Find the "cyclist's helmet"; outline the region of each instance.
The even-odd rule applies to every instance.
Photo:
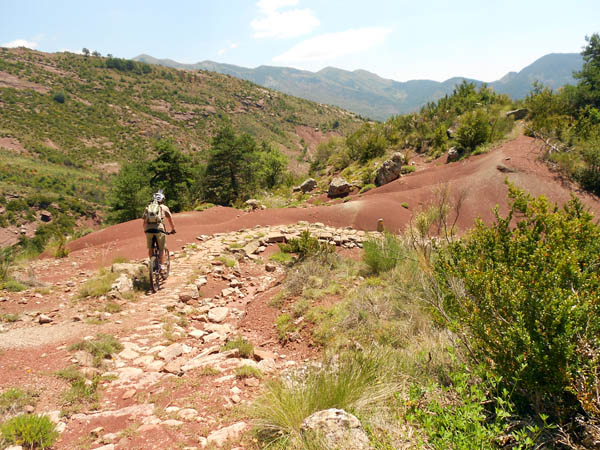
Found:
[[[162,191],[163,190],[160,190],[153,195],[153,199],[159,203],[161,203],[165,200],[165,196]]]

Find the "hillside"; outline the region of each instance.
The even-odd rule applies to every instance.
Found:
[[[157,138],[171,138],[183,152],[196,156],[209,147],[213,135],[223,119],[228,118],[239,133],[250,133],[257,141],[271,143],[288,155],[292,170],[303,164],[301,154],[312,149],[330,134],[353,132],[363,122],[354,115],[335,107],[325,106],[260,87],[247,81],[211,72],[186,72],[113,58],[89,57],[67,53],[48,54],[26,49],[2,49],[0,55],[0,159],[3,169],[0,173],[0,188],[4,204],[11,199],[24,199],[27,204],[15,203],[0,207],[0,227],[12,225],[13,230],[32,219],[37,210],[57,207],[90,217],[103,208],[111,179],[122,163],[147,158]],[[22,217],[26,211],[30,220]]]
[[[461,83],[465,78],[458,76],[442,82],[427,80],[414,80],[403,82],[385,79],[364,70],[349,71],[328,67],[316,73],[284,67],[261,66],[252,69],[209,61],[205,61],[194,64],[183,64],[167,59],[157,59],[148,55],[140,55],[133,59],[146,63],[191,70],[206,70],[230,75],[251,81],[260,85],[304,98],[343,107],[363,116],[379,120],[385,120],[391,116],[415,111],[428,102],[435,101],[451,92],[456,85]],[[554,89],[573,82],[572,72],[581,69],[582,57],[578,54],[550,54],[540,58],[519,72],[511,72],[500,79],[489,84],[496,92],[510,95],[514,100],[524,98],[530,90],[532,82],[537,80]],[[466,79],[481,85],[481,81]]]

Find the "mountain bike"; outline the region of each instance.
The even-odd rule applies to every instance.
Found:
[[[161,265],[160,259],[159,246],[155,235],[153,236],[152,243],[152,256],[149,262],[149,280],[153,293],[156,293],[160,288],[160,283],[168,278],[170,271],[170,258],[169,251],[165,243],[164,249],[165,257],[165,263]],[[172,234],[174,233],[160,230],[156,231],[168,235]]]

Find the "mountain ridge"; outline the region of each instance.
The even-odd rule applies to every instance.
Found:
[[[512,71],[495,81],[488,83],[478,80],[460,76],[453,77],[441,82],[425,79],[408,80],[403,82],[385,78],[364,69],[349,71],[329,66],[315,72],[287,67],[263,65],[251,68],[205,60],[192,64],[179,63],[170,59],[159,59],[146,54],[137,55],[133,60],[181,69],[194,70],[208,70],[241,78],[269,88],[310,100],[342,107],[366,117],[379,120],[384,120],[394,115],[414,112],[428,102],[437,100],[445,95],[450,94],[455,86],[464,80],[480,85],[486,84],[499,93],[507,94],[515,100],[523,98],[528,94],[534,81],[539,81],[553,89],[557,89],[573,81],[572,72],[581,69],[583,59],[579,53],[550,53],[539,58],[518,72]]]

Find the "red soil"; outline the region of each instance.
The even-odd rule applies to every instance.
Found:
[[[492,209],[498,204],[502,213],[507,210],[507,190],[506,179],[534,195],[544,195],[554,202],[563,203],[568,200],[573,191],[597,215],[600,211],[600,203],[597,197],[580,191],[553,172],[539,158],[541,151],[539,143],[532,138],[521,136],[487,153],[449,164],[441,164],[437,161],[425,168],[386,185],[340,203],[313,207],[278,209],[248,212],[222,207],[217,207],[201,212],[180,213],[175,215],[177,234],[168,238],[170,249],[175,250],[196,239],[198,235],[232,231],[262,225],[290,224],[299,221],[319,222],[336,227],[351,226],[358,229],[374,230],[378,219],[382,218],[387,229],[400,232],[406,227],[415,211],[432,200],[435,189],[444,184],[448,184],[452,193],[466,189],[466,198],[457,224],[461,231],[471,227],[475,218],[480,217],[487,222],[493,219]],[[135,220],[110,227],[70,243],[71,255],[81,261],[81,268],[90,268],[108,264],[119,255],[130,259],[143,258],[146,252],[141,220]],[[498,170],[499,164],[513,171],[509,172]],[[82,251],[87,253],[86,258],[78,258]]]

